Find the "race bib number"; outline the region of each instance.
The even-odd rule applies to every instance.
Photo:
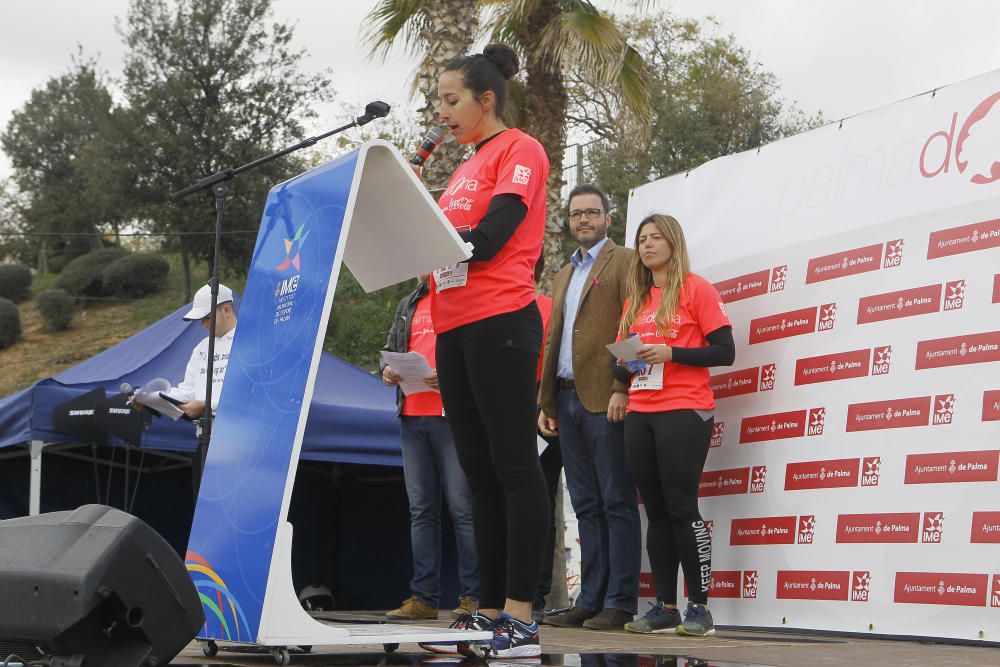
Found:
[[[663,377],[664,365],[662,363],[650,365],[648,363],[645,368],[633,375],[631,387],[632,390],[659,390],[663,388]]]
[[[441,268],[434,271],[434,277],[436,288],[436,292],[439,293],[445,290],[459,287],[463,287],[467,284],[468,274],[468,263],[460,263]]]

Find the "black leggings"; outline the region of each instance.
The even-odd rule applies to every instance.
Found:
[[[625,447],[628,463],[645,507],[648,521],[647,548],[658,601],[670,604],[677,604],[677,567],[682,565],[690,601],[706,605],[711,581],[711,537],[698,509],[698,490],[710,442],[713,419],[703,420],[694,410],[674,410],[654,413],[627,412],[625,423]]]
[[[563,465],[560,444],[558,437],[540,436],[549,444],[539,458],[548,493],[549,508],[551,517],[549,522],[548,535],[545,551],[539,571],[538,582],[533,601],[533,607],[544,608],[546,598],[551,592],[555,553],[555,505]]]
[[[535,594],[540,565],[546,548],[550,520],[547,489],[537,455],[535,376],[542,336],[541,317],[534,301],[521,310],[486,318],[437,335],[436,360],[443,406],[454,437],[459,460],[468,479],[472,495],[474,528],[479,562],[480,606],[487,609],[504,608],[506,598],[529,603]]]

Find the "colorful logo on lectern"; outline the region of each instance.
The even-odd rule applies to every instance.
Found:
[[[284,239],[284,243],[286,256],[283,262],[276,267],[280,271],[285,271],[291,266],[295,267],[296,271],[300,271],[300,255],[301,245],[305,240],[309,232],[304,232],[304,222],[296,231],[295,236],[291,239]]]
[[[229,590],[225,582],[206,560],[193,551],[187,551],[185,559],[185,565],[194,583],[206,613],[206,632],[213,621],[213,616],[220,626],[219,638],[232,641],[251,640],[248,622],[239,603]]]

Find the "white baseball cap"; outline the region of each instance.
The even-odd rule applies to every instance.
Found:
[[[191,308],[182,318],[187,321],[200,320],[209,315],[211,311],[211,290],[210,286],[206,284],[197,291],[192,301]],[[223,284],[219,284],[218,290],[217,305],[221,305],[233,301],[233,294],[231,289]]]

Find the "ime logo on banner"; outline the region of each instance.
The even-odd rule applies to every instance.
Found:
[[[873,348],[871,376],[882,375],[888,375],[890,368],[892,349],[891,345],[882,347]]]
[[[823,434],[826,411],[824,407],[817,408],[809,409],[808,417],[807,436],[818,436]]]
[[[763,493],[765,490],[767,471],[767,465],[757,466],[752,467],[750,484],[749,489],[749,493]]]
[[[921,537],[921,542],[926,543],[941,543],[943,531],[944,514],[940,512],[933,513],[926,511],[923,515],[923,527]]]
[[[962,309],[964,303],[966,283],[965,279],[945,283],[945,290],[943,311]]]
[[[712,434],[710,442],[710,447],[713,448],[722,446],[725,429],[725,421],[720,421],[713,424]]]
[[[743,593],[742,597],[745,599],[756,599],[757,595],[758,571],[754,570],[748,570],[743,572]]]
[[[769,292],[783,291],[784,289],[787,277],[787,265],[782,265],[772,269]]]
[[[902,262],[904,241],[903,239],[899,239],[890,241],[885,244],[885,254],[883,264],[883,268],[891,268],[900,266]]]
[[[878,486],[880,477],[881,459],[877,457],[866,457],[862,459],[862,465],[860,486]]]
[[[798,521],[798,527],[797,544],[812,544],[814,540],[815,528],[815,515],[801,515]]]
[[[853,571],[853,585],[851,591],[851,600],[865,602],[869,601],[871,575],[869,571]]]
[[[945,395],[940,395],[935,397],[933,418],[932,422],[934,425],[951,424],[953,416],[955,399],[954,394],[949,394]]]
[[[776,365],[773,363],[761,366],[760,375],[759,391],[768,391],[773,390],[775,379]]]
[[[817,325],[817,331],[825,331],[832,330],[834,327],[837,308],[836,302],[820,306],[819,317],[819,321]]]

